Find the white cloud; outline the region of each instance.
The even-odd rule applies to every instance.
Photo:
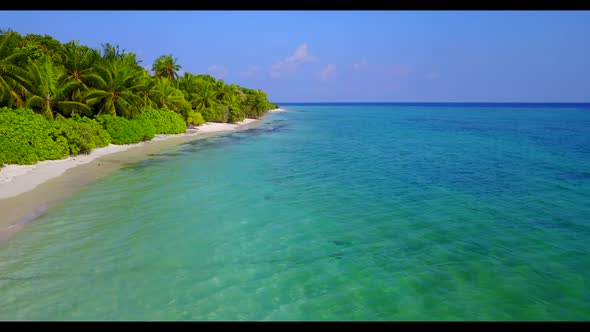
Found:
[[[283,76],[288,73],[291,73],[295,71],[301,66],[306,63],[312,62],[318,59],[311,55],[310,56],[307,44],[302,44],[296,49],[294,54],[282,60],[277,63],[272,65],[270,73],[271,77],[278,78]]]
[[[217,79],[222,79],[227,76],[228,72],[229,72],[227,68],[223,66],[219,65],[213,65],[208,68],[208,72],[214,77]]]
[[[320,80],[327,80],[332,76],[336,69],[336,66],[333,64],[328,64],[325,68],[320,71],[318,75]]]
[[[249,69],[250,70],[242,71],[240,74],[240,76],[247,78],[255,77],[259,75],[260,71],[260,67],[259,66],[255,66]]]
[[[358,71],[364,70],[368,68],[369,65],[368,64],[367,60],[363,59],[358,63],[353,64],[353,68]]]

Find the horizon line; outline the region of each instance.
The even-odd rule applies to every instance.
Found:
[[[426,102],[414,101],[402,101],[404,102],[396,101],[300,101],[296,102],[292,101],[283,101],[281,102],[277,101],[272,103],[281,104],[281,103],[286,104],[354,104],[352,103],[359,104],[377,103],[386,104],[590,104],[590,101],[570,102],[572,101],[564,102],[547,102],[537,101],[533,102],[523,101],[507,101],[497,102],[475,101],[462,101],[458,102],[454,101],[453,102],[441,101],[430,101]]]

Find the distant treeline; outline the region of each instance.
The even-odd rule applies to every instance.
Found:
[[[23,35],[13,31],[0,31],[0,165],[7,163],[33,163],[39,160],[63,158],[67,155],[88,152],[94,147],[115,144],[124,144],[153,138],[154,134],[184,132],[187,125],[200,125],[206,121],[217,122],[238,122],[246,118],[260,118],[265,112],[278,107],[269,101],[264,91],[245,88],[234,84],[227,84],[208,75],[195,75],[187,72],[179,78],[178,71],[182,68],[172,55],[164,55],[156,59],[152,66],[153,76],[141,66],[134,53],[124,51],[117,46],[105,43],[100,51],[73,41],[63,44],[50,36],[33,34]],[[23,128],[24,124],[43,127],[43,131]],[[51,151],[38,151],[47,148]],[[39,140],[46,142],[40,145]]]

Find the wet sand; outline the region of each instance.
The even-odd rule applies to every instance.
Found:
[[[186,134],[171,135],[150,141],[131,145],[124,149],[119,150],[113,149],[108,154],[104,154],[84,163],[78,163],[74,160],[68,161],[68,169],[56,175],[56,170],[45,166],[44,174],[47,178],[33,186],[29,185],[25,188],[18,188],[20,183],[26,183],[27,178],[35,177],[34,172],[40,173],[38,169],[29,169],[25,172],[17,172],[14,178],[1,184],[0,185],[14,187],[18,194],[9,196],[5,188],[5,198],[0,199],[0,244],[8,239],[29,222],[41,216],[47,209],[91,183],[119,169],[127,164],[138,162],[144,159],[151,154],[158,153],[165,149],[190,141],[219,135],[233,131],[249,128],[256,120],[247,119],[239,125],[235,124],[209,123],[196,128],[201,130],[189,130]],[[40,176],[35,181],[43,180]]]

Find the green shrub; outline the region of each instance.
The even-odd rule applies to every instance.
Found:
[[[154,125],[151,121],[145,119],[139,118],[138,119],[134,119],[130,120],[130,121],[136,129],[141,135],[141,141],[145,141],[150,140],[154,138],[156,134],[156,129]]]
[[[81,119],[78,115],[74,115],[71,119],[62,119],[51,122],[54,129],[53,136],[56,140],[61,136],[66,139],[66,144],[69,154],[75,155],[81,153],[87,154],[91,152],[94,148],[107,146],[110,143],[111,139],[110,135],[101,127],[99,123],[94,120],[85,117]]]
[[[70,123],[70,121],[63,119],[65,120],[60,120],[50,121],[53,131],[52,129],[51,137],[62,145],[66,150],[68,155],[73,154],[79,154],[83,149],[82,153],[88,153],[93,147],[91,138],[86,135],[81,135]]]
[[[156,129],[152,122],[151,122],[145,118],[139,117],[129,120],[125,118],[108,115],[101,115],[96,117],[96,119],[100,124],[108,133],[112,139],[112,143],[118,145],[136,143],[145,140],[150,140],[154,138]]]
[[[198,126],[203,124],[206,122],[205,121],[201,113],[193,110],[192,110],[188,113],[187,118],[187,123]]]
[[[64,159],[69,153],[67,141],[63,136],[55,135],[55,129],[53,125],[41,115],[35,113],[29,109],[12,109],[4,107],[0,109],[0,165],[5,164],[33,164],[39,161],[51,159]]]
[[[73,119],[77,122],[85,125],[84,129],[91,133],[93,137],[94,143],[97,147],[103,147],[108,146],[111,142],[111,138],[108,132],[102,128],[102,127],[98,122],[93,119],[88,119],[90,118],[84,117],[80,118],[74,115]]]
[[[213,111],[209,108],[204,108],[200,110],[200,114],[201,113],[203,117],[206,122],[210,122],[214,121],[212,120],[214,116]]]
[[[182,116],[177,113],[173,111],[162,109],[145,108],[141,113],[137,119],[143,119],[150,122],[154,125],[156,134],[177,134],[186,132],[187,127],[185,121]]]
[[[240,109],[232,107],[229,108],[228,122],[233,123],[239,122],[245,119],[245,115],[244,114]]]
[[[229,109],[226,105],[222,104],[217,104],[209,108],[205,108],[201,110],[202,115],[205,121],[212,122],[218,122],[227,123],[229,118]]]

